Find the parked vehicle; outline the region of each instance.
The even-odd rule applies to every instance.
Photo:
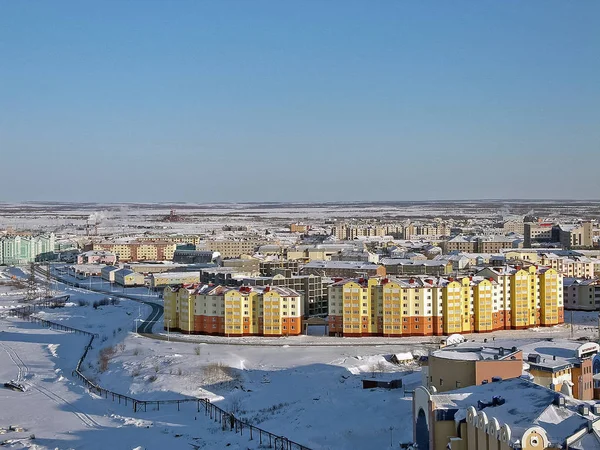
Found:
[[[3,383],[5,388],[11,389],[15,391],[25,392],[27,390],[26,389],[25,385],[13,380],[10,381]]]

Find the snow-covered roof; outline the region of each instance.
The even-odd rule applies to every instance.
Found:
[[[530,426],[537,425],[545,429],[551,443],[560,447],[566,439],[587,426],[590,420],[598,419],[593,415],[583,416],[576,411],[579,403],[565,397],[565,406],[559,406],[554,404],[557,392],[520,378],[511,379],[458,389],[453,391],[432,395],[432,400],[438,409],[455,410],[455,420],[458,415],[466,416],[466,409],[471,406],[478,408],[478,401],[489,404],[494,396],[501,396],[506,402],[495,406],[488,406],[483,409],[489,419],[496,418],[500,424],[507,424],[512,430],[512,443],[516,442]]]

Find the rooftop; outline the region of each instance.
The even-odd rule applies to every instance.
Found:
[[[577,408],[580,403],[565,397],[565,406],[559,406],[554,404],[557,393],[551,390],[520,378],[514,378],[506,380],[475,386],[471,386],[444,393],[432,395],[432,400],[438,409],[455,410],[454,418],[457,420],[466,417],[466,409],[471,406],[478,410],[483,409],[489,418],[495,417],[501,425],[506,423],[511,429],[512,433],[511,442],[516,443],[527,429],[536,425],[545,429],[552,446],[560,448],[566,439],[580,430],[587,428],[590,421],[598,419],[590,414],[583,416],[577,412]],[[495,406],[479,407],[478,402],[488,404],[494,396],[501,396],[506,402]]]

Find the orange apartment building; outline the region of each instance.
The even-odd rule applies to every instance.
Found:
[[[301,295],[296,291],[285,287],[255,286],[230,287],[203,284],[166,288],[164,292],[164,330],[178,331],[188,334],[205,334],[235,337],[244,336],[276,336],[299,335],[302,329],[302,310]]]
[[[391,337],[443,335],[493,331],[557,325],[564,322],[562,276],[554,269],[530,267],[526,269],[507,266],[502,268],[484,269],[474,276],[459,278],[380,278],[337,279],[329,288],[329,335],[334,336],[387,336]]]

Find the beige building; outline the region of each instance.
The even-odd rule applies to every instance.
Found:
[[[551,390],[520,378],[512,378],[437,394],[435,388],[417,387],[413,396],[413,407],[414,441],[420,450],[507,450],[511,449],[528,450],[545,450],[566,448],[575,449],[594,449],[600,446],[599,430],[600,408],[562,396]]]
[[[522,235],[524,235],[525,231],[524,223],[523,221],[515,220],[508,220],[503,223],[503,229],[506,234],[509,233],[516,233]]]
[[[445,253],[455,252],[474,253],[497,253],[503,249],[522,248],[523,242],[520,237],[499,235],[479,236],[467,236],[459,235],[441,244]]]
[[[253,255],[261,245],[268,244],[264,241],[255,239],[231,239],[229,240],[208,240],[201,243],[199,247],[209,250],[213,252],[218,252],[224,258],[238,258],[242,255]]]
[[[563,294],[565,309],[569,310],[600,311],[600,280],[596,278],[589,279],[585,279],[566,277],[563,282]]]
[[[481,346],[480,344],[469,343],[464,345],[445,347],[432,353],[428,356],[427,365],[422,367],[423,385],[429,388],[434,387],[437,392],[445,392],[460,388],[492,382],[494,377],[498,377],[502,379],[517,378],[523,374],[523,352],[516,347],[505,349]]]
[[[192,271],[190,272],[172,272],[152,273],[150,276],[150,286],[152,289],[163,288],[170,286],[175,286],[187,284],[196,284],[200,282],[200,271]]]
[[[593,227],[591,222],[585,222],[581,224],[569,225],[559,225],[559,238],[562,246],[567,249],[579,247],[593,247]]]

